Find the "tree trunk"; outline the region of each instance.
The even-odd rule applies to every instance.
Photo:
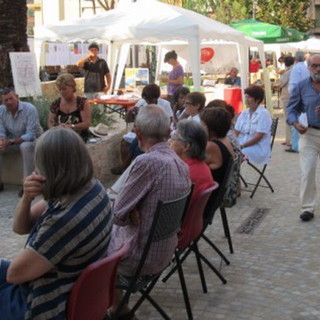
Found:
[[[0,74],[0,87],[9,86],[13,85],[13,81],[12,76],[9,56],[9,52],[22,52],[29,51],[27,44],[27,11],[26,0],[0,0]]]

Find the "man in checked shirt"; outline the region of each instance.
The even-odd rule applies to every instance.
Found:
[[[13,88],[4,88],[0,90],[2,103],[0,106],[0,192],[3,191],[4,187],[1,177],[2,163],[3,154],[11,152],[21,152],[23,163],[23,174],[25,178],[33,172],[34,168],[33,154],[34,150],[35,139],[42,133],[42,129],[39,123],[38,113],[35,107],[30,103],[20,101]],[[19,190],[19,196],[22,196],[22,190]]]
[[[161,108],[155,105],[148,105],[141,108],[136,118],[135,129],[140,147],[145,153],[136,158],[122,189],[116,198],[113,211],[113,219],[114,223],[108,253],[118,249],[125,241],[130,243],[130,253],[122,259],[118,267],[118,271],[121,275],[132,276],[139,262],[146,243],[158,200],[168,201],[181,197],[187,193],[191,185],[188,166],[169,147],[167,141],[170,130],[170,119]],[[169,265],[177,242],[177,234],[169,238],[152,245],[142,271],[140,275],[151,275],[159,272]],[[126,305],[121,312],[122,316],[129,313],[130,309]],[[115,309],[119,297],[118,295],[115,300]],[[124,316],[118,319],[130,319]]]

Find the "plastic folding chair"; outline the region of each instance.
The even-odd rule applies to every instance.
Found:
[[[259,176],[257,181],[256,183],[252,183],[246,182],[246,181],[240,173],[240,178],[246,188],[248,188],[248,186],[254,186],[253,190],[244,189],[244,191],[252,192],[251,193],[250,198],[254,198],[253,197],[258,187],[267,188],[268,188],[273,192],[275,191],[274,190],[271,184],[267,178],[266,179],[265,173],[268,164],[265,164],[261,169],[256,166],[249,161],[250,160],[246,158],[244,159],[247,163],[247,164],[257,172]],[[272,152],[274,142],[277,130],[278,122],[278,118],[274,118],[272,119],[271,132],[271,139],[270,143],[271,151]],[[261,185],[261,184],[262,179],[263,180],[265,181],[266,185]]]
[[[200,251],[198,247],[198,242],[203,239],[214,249],[225,262],[228,266],[230,262],[216,245],[204,234],[209,225],[211,224],[216,210],[219,209],[222,204],[231,176],[234,165],[237,163],[238,159],[230,157],[228,163],[224,177],[218,189],[213,191],[209,196],[206,203],[203,208],[203,217],[200,218],[202,223],[200,231],[197,238],[183,250],[176,250],[175,256],[176,264],[165,277],[163,281],[167,281],[172,274],[179,268],[179,264],[182,264],[191,252],[195,252],[200,277],[203,291],[205,293],[207,292],[207,288],[201,262],[202,261],[216,274],[223,284],[227,284],[227,281],[220,272]],[[225,218],[221,215],[226,236],[228,235],[231,239],[228,223],[225,211],[220,211],[225,213]],[[187,301],[187,295],[185,301],[189,319],[191,319],[190,306],[188,312]],[[177,248],[183,248],[184,243],[180,241],[180,246]],[[182,281],[180,285],[185,286]],[[178,253],[180,257],[176,257]]]
[[[188,317],[189,320],[193,319],[192,311],[188,294],[183,271],[182,266],[182,262],[180,257],[188,246],[192,251],[197,252],[199,251],[197,245],[196,239],[198,239],[200,235],[203,228],[203,212],[207,202],[212,192],[218,188],[219,185],[216,181],[213,186],[203,191],[195,200],[191,202],[183,223],[183,225],[179,234],[178,244],[175,251],[175,255],[174,262],[177,266],[171,270],[163,280],[165,282],[177,268],[178,270],[179,278],[184,298],[184,300]],[[200,259],[198,254],[196,254],[197,262],[199,270],[201,281],[203,286],[205,286],[203,271]]]
[[[206,206],[204,213],[204,226],[200,238],[206,241],[218,254],[224,262],[229,266],[230,262],[219,248],[215,244],[205,233],[207,229],[212,223],[215,214],[218,209],[220,209],[220,213],[224,230],[225,235],[228,240],[229,247],[230,253],[233,253],[233,248],[230,230],[225,209],[223,206],[224,197],[228,188],[233,171],[234,167],[239,161],[237,157],[234,158],[230,157],[228,163],[224,177],[218,190],[212,194]],[[223,284],[227,284],[227,281],[222,275],[204,256],[202,259],[213,272],[219,277]],[[206,289],[202,291],[207,292]]]
[[[165,319],[170,320],[170,318],[167,314],[149,294],[157,282],[161,275],[162,271],[156,274],[145,276],[140,276],[143,267],[151,246],[155,242],[164,240],[179,232],[187,208],[191,197],[192,188],[190,188],[189,192],[182,197],[169,201],[158,201],[156,210],[148,238],[139,263],[137,268],[133,277],[126,277],[118,274],[117,288],[126,291],[117,309],[113,315],[113,319],[117,319],[120,311],[123,307],[125,303],[128,303],[130,295],[139,291],[141,296],[131,309],[130,314],[134,314],[145,299],[149,301],[161,315]]]
[[[112,306],[115,289],[116,271],[119,260],[129,251],[129,244],[125,244],[118,251],[107,257],[90,264],[81,274],[72,288],[67,305],[67,320],[102,320],[106,315],[108,309]]]

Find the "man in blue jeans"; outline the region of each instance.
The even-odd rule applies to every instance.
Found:
[[[301,51],[297,51],[295,54],[295,63],[292,69],[289,78],[289,82],[288,87],[289,99],[291,95],[292,95],[293,91],[299,82],[305,79],[310,77],[310,74],[305,62],[305,53]],[[285,151],[288,152],[299,152],[298,148],[299,138],[299,133],[295,128],[294,126],[291,126],[292,137],[292,143],[291,148],[286,149]]]

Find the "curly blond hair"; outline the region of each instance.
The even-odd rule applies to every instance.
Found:
[[[75,79],[73,75],[68,73],[67,73],[60,75],[56,80],[56,85],[58,89],[61,89],[61,87],[66,86],[74,87],[73,88],[75,92],[76,90],[76,83]]]

